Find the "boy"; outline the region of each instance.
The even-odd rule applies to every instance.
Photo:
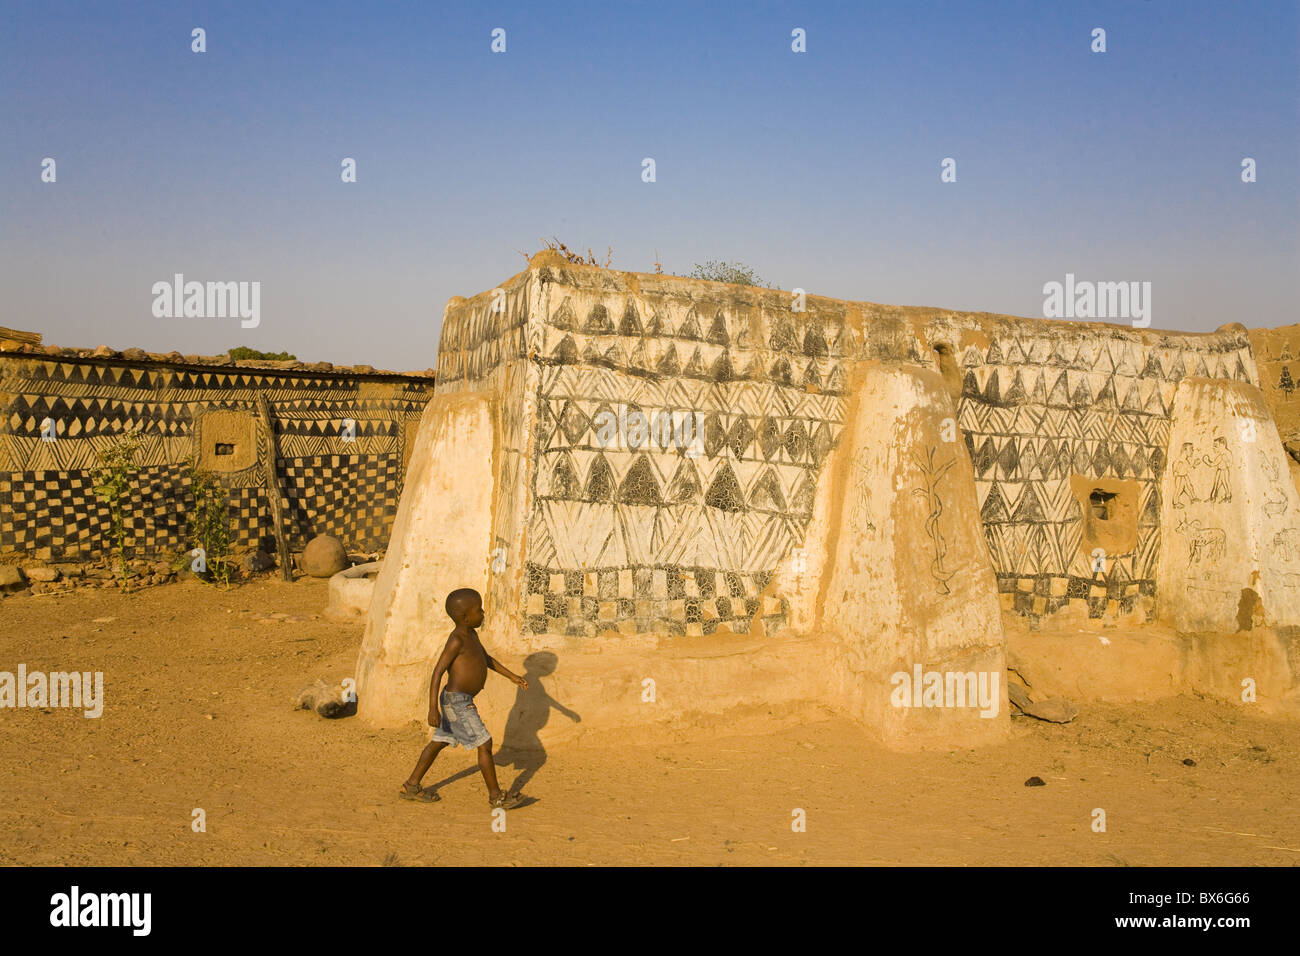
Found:
[[[438,753],[449,744],[458,744],[468,749],[477,748],[479,768],[488,787],[490,807],[510,810],[521,803],[519,794],[502,792],[498,784],[492,752],[492,740],[477,711],[472,698],[484,687],[488,669],[495,670],[526,691],[528,685],[525,679],[509,671],[485,651],[475,629],[483,623],[484,617],[480,595],[474,589],[460,588],[447,595],[445,610],[456,624],[433,671],[430,684],[428,723],[433,729],[431,737],[399,795],[405,799],[433,802],[441,799],[432,788],[423,788],[420,783]],[[439,694],[438,689],[444,674],[448,675],[447,687]]]

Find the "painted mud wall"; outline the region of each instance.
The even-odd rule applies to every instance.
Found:
[[[492,597],[528,633],[592,636],[603,631],[708,635],[719,628],[776,632],[787,622],[786,601],[767,588],[779,561],[803,542],[821,465],[838,440],[843,420],[847,361],[896,361],[939,372],[955,401],[957,430],[970,455],[982,527],[1003,607],[1030,616],[1070,607],[1091,617],[1153,610],[1161,536],[1159,483],[1165,471],[1174,393],[1185,376],[1258,385],[1258,374],[1244,327],[1194,334],[807,298],[807,312],[792,312],[790,293],[573,266],[541,255],[501,290],[448,304],[439,357],[438,392],[481,387],[503,394],[505,438],[501,488],[516,489],[493,540],[524,572],[494,576]],[[704,454],[692,460],[673,448],[600,446],[595,417],[622,404],[650,415],[665,409],[702,412]],[[1133,525],[1096,571],[1089,505],[1078,489],[1108,483],[1120,500],[1108,505]]]
[[[145,436],[127,507],[128,549],[137,557],[166,558],[189,546],[185,527],[189,482],[183,462],[191,455],[220,476],[229,491],[232,539],[237,548],[252,547],[273,534],[264,463],[266,452],[258,437],[257,395],[266,397],[274,426],[278,473],[288,502],[286,517],[292,547],[299,548],[319,532],[338,536],[351,550],[373,550],[385,546],[403,486],[403,475],[421,413],[433,390],[428,377],[259,366],[101,357],[28,345],[0,354],[0,555],[43,561],[79,561],[96,559],[110,548],[108,508],[92,491],[101,479],[97,455],[130,428]],[[53,422],[55,441],[42,440],[42,423]],[[354,441],[343,442],[344,419],[352,419]]]
[[[362,717],[396,725],[420,716],[424,691],[402,675],[427,670],[436,654],[427,634],[444,616],[418,596],[485,581],[484,643],[506,656],[564,650],[569,665],[599,676],[599,694],[575,685],[572,693],[614,726],[647,720],[638,693],[648,669],[671,668],[675,687],[706,688],[653,719],[688,721],[755,698],[750,681],[760,647],[795,669],[781,673],[783,701],[821,700],[848,711],[890,743],[984,741],[1006,733],[1004,612],[1034,620],[1048,615],[1179,628],[1241,626],[1243,599],[1253,626],[1300,626],[1289,584],[1300,571],[1300,546],[1283,554],[1300,498],[1269,475],[1285,454],[1261,389],[1250,340],[1241,325],[1195,334],[808,298],[801,312],[786,292],[571,265],[545,252],[498,289],[447,304],[435,395],[424,414],[421,442],[432,442],[425,485],[474,501],[493,485],[490,514],[466,523],[451,564],[419,547],[396,546],[377,584],[358,669]],[[1233,487],[1245,551],[1196,553],[1174,486],[1217,500]],[[893,681],[914,671],[990,680],[982,705],[901,707]],[[415,490],[403,496],[397,525],[437,526],[448,508]],[[1196,608],[1186,603],[1192,576],[1231,578],[1231,590]],[[687,416],[700,427],[690,442],[632,422],[673,422]],[[1192,666],[1246,653],[1241,643],[1215,638]],[[1281,645],[1257,628],[1251,654],[1274,663]],[[1283,661],[1268,693],[1283,693],[1292,679]],[[1252,421],[1258,445],[1226,440]],[[1201,674],[1192,683],[1224,689]]]

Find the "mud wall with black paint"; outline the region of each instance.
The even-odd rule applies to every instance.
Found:
[[[104,476],[98,455],[133,429],[143,438],[126,506],[127,550],[136,557],[167,558],[192,546],[186,530],[192,501],[186,458],[217,475],[229,492],[232,540],[237,548],[252,548],[274,537],[265,464],[269,452],[259,431],[258,395],[266,399],[274,433],[276,468],[287,504],[285,529],[295,550],[321,532],[339,537],[350,550],[371,551],[386,546],[420,415],[433,391],[430,377],[298,368],[97,358],[28,346],[25,351],[0,353],[0,557],[44,561],[89,561],[111,550],[109,506],[93,492]]]
[[[502,397],[503,447],[497,485],[509,499],[494,527],[491,605],[506,609],[527,633],[591,636],[608,631],[629,634],[775,633],[788,624],[788,602],[771,584],[776,565],[802,548],[823,463],[839,439],[844,416],[846,363],[872,360],[938,370],[956,403],[955,437],[972,463],[982,529],[1004,609],[1036,617],[1072,607],[1081,615],[1153,614],[1161,535],[1160,502],[1175,391],[1185,377],[1260,385],[1250,339],[1241,325],[1199,334],[842,301],[809,296],[801,312],[788,292],[574,266],[545,253],[495,291],[448,304],[440,343],[437,392],[484,390]],[[601,437],[599,421],[629,413],[698,412],[702,448],[695,456],[676,444]],[[1210,429],[1194,440],[1185,483],[1207,498],[1233,474]],[[942,482],[924,492],[944,500]]]

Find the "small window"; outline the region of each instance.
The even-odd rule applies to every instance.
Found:
[[[215,446],[215,456],[229,456],[234,455],[235,447],[233,443],[217,443]]]
[[[1105,521],[1111,519],[1111,501],[1116,497],[1116,493],[1109,493],[1099,489],[1094,489],[1089,496],[1091,511],[1094,518]]]

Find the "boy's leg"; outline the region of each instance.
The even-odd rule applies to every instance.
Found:
[[[492,749],[492,740],[490,739],[478,748],[478,765],[489,791],[489,800],[493,801],[502,794],[498,783]]]
[[[403,789],[409,792],[419,789],[421,780],[428,771],[438,753],[448,745],[444,741],[430,741],[423,750],[409,778],[403,785]]]

